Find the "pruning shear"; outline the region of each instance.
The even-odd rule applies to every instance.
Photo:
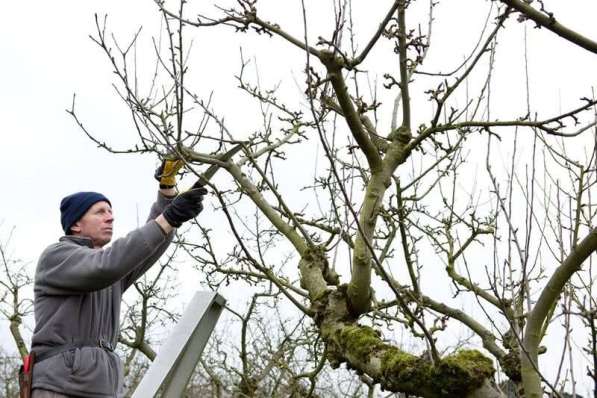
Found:
[[[211,164],[208,168],[204,173],[200,174],[198,180],[192,185],[191,189],[199,188],[205,186],[215,174],[222,166],[219,164]],[[227,162],[237,153],[243,148],[243,144],[237,144],[226,152],[218,156],[217,159],[222,162]]]

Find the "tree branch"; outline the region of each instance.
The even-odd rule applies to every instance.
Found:
[[[565,285],[569,281],[573,274],[579,271],[582,264],[597,248],[597,228],[591,231],[577,246],[573,247],[571,252],[564,261],[556,270],[542,291],[535,305],[528,315],[523,342],[523,348],[528,355],[522,355],[522,375],[525,392],[529,398],[538,398],[542,397],[541,380],[540,376],[536,370],[541,333],[546,318],[551,309],[559,299]]]
[[[499,0],[503,3],[517,10],[536,23],[540,26],[549,30],[561,37],[593,53],[597,54],[597,42],[594,41],[567,27],[558,22],[553,14],[539,11],[524,1],[518,0]]]

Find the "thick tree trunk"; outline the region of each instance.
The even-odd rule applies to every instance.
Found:
[[[10,324],[9,328],[10,330],[18,350],[20,356],[24,359],[25,356],[28,355],[28,351],[27,346],[20,332],[21,318],[17,316],[15,316],[10,320]]]

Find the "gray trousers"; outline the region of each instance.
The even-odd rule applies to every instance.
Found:
[[[77,398],[70,396],[51,391],[40,389],[33,389],[31,398]]]

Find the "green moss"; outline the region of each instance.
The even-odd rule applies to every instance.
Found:
[[[476,350],[461,350],[456,353],[442,359],[439,364],[434,370],[431,382],[433,389],[443,396],[448,397],[460,396],[481,386],[485,380],[492,377],[495,371],[492,361]]]
[[[481,386],[486,379],[492,377],[495,371],[491,360],[482,355],[478,350],[462,350],[450,356],[443,358],[437,366],[433,366],[429,361],[401,351],[394,347],[387,349],[382,358],[382,369],[384,377],[390,383],[385,387],[391,390],[420,395],[424,391],[432,392],[433,396],[446,397],[457,397],[464,396],[469,392]]]
[[[382,360],[382,374],[391,383],[386,388],[396,391],[419,395],[422,387],[429,384],[433,369],[430,362],[410,354],[404,352],[394,347],[388,347],[384,353]]]
[[[345,347],[346,351],[356,356],[359,361],[366,361],[372,353],[385,346],[384,342],[381,342],[379,334],[372,327],[356,325],[357,326],[347,326],[341,329],[338,334],[339,342],[341,346]]]
[[[338,359],[345,362],[347,353],[359,362],[366,363],[375,355],[381,358],[382,384],[384,389],[408,394],[448,398],[465,396],[471,391],[480,387],[485,380],[492,377],[495,372],[492,361],[477,350],[461,350],[444,358],[435,366],[429,360],[412,355],[382,341],[378,332],[368,326],[353,325],[344,327],[337,331],[335,338],[339,348]]]

